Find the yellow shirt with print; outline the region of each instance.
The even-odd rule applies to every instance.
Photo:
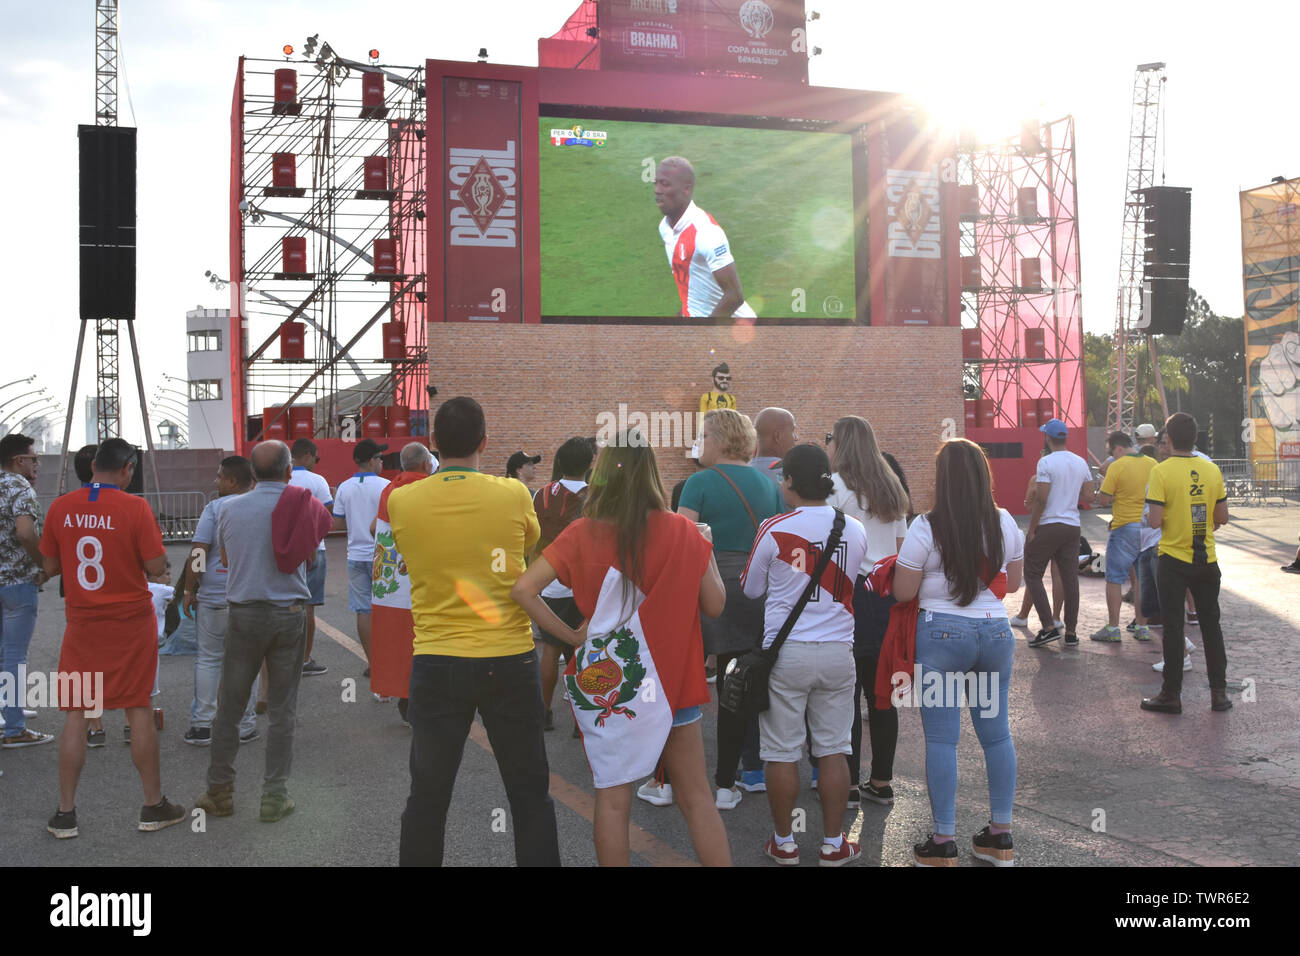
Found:
[[[1113,461],[1107,470],[1099,492],[1113,496],[1113,514],[1111,528],[1115,529],[1141,520],[1149,477],[1152,469],[1156,466],[1156,460],[1139,454],[1127,454]]]
[[[1214,537],[1213,513],[1216,504],[1226,500],[1226,493],[1220,469],[1211,461],[1197,456],[1187,457],[1175,455],[1156,465],[1151,471],[1146,496],[1148,503],[1164,506],[1159,553],[1190,564],[1204,564],[1217,562]]]
[[[737,406],[737,399],[733,393],[711,390],[701,395],[699,406],[700,414],[717,409],[730,409],[735,410]]]
[[[524,554],[540,537],[539,525],[527,487],[517,479],[492,476],[455,466],[442,468],[433,476],[391,492],[387,506],[396,545],[403,557],[409,573],[414,627],[414,653],[473,658],[499,657],[525,653],[534,649],[529,617],[508,593],[524,570]]]

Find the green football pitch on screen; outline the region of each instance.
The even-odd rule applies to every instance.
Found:
[[[684,156],[696,168],[695,203],[714,217],[727,236],[747,301],[761,317],[853,320],[855,313],[854,243],[851,144],[849,135],[796,131],[544,117],[539,120],[542,315],[606,317],[670,317],[680,314],[681,304],[658,229],[662,216],[654,202],[653,176],[656,163],[669,156]],[[605,134],[603,146],[553,145],[551,131],[574,128]]]

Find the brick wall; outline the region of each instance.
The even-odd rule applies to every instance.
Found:
[[[695,412],[700,394],[711,387],[709,371],[722,360],[729,364],[740,411],[752,417],[767,405],[783,406],[795,414],[800,440],[820,443],[838,416],[857,413],[871,422],[883,450],[893,453],[904,466],[917,510],[927,510],[933,486],[933,457],[946,419],[952,419],[958,435],[963,429],[960,331],[954,328],[814,327],[761,327],[744,330],[742,338],[730,327],[550,325],[483,326],[455,323],[429,323],[430,380],[439,390],[438,400],[468,394],[484,405],[489,438],[483,470],[503,475],[508,456],[518,449],[543,456],[538,477],[549,477],[555,449],[570,435],[595,435],[602,411],[618,416],[620,402],[631,412]],[[668,487],[690,472],[683,447],[658,447],[659,467]]]

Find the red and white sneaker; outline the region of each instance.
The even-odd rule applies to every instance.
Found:
[[[799,852],[798,845],[793,842],[777,844],[774,836],[770,836],[764,850],[764,854],[778,864],[788,866],[797,866],[799,862]]]
[[[820,852],[819,866],[826,867],[837,867],[847,865],[857,861],[861,855],[860,845],[849,841],[846,833],[841,833],[841,844],[839,848],[834,848],[823,841]]]

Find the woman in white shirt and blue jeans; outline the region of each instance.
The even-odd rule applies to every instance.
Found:
[[[979,446],[963,438],[945,441],[937,457],[934,509],[913,521],[899,553],[894,576],[894,597],[902,603],[918,597],[920,607],[916,633],[916,663],[920,678],[913,690],[919,700],[926,743],[926,776],[936,831],[925,843],[914,845],[914,862],[921,866],[956,866],[959,859],[955,839],[957,756],[963,693],[968,700],[973,725],[985,754],[991,806],[991,824],[973,838],[974,856],[998,866],[1013,866],[1014,856],[1010,830],[1016,775],[1016,755],[1009,731],[1007,708],[1014,642],[1003,600],[988,587],[1004,569],[1008,594],[1020,588],[1023,564],[1024,539],[1011,516],[993,502],[988,461]]]

